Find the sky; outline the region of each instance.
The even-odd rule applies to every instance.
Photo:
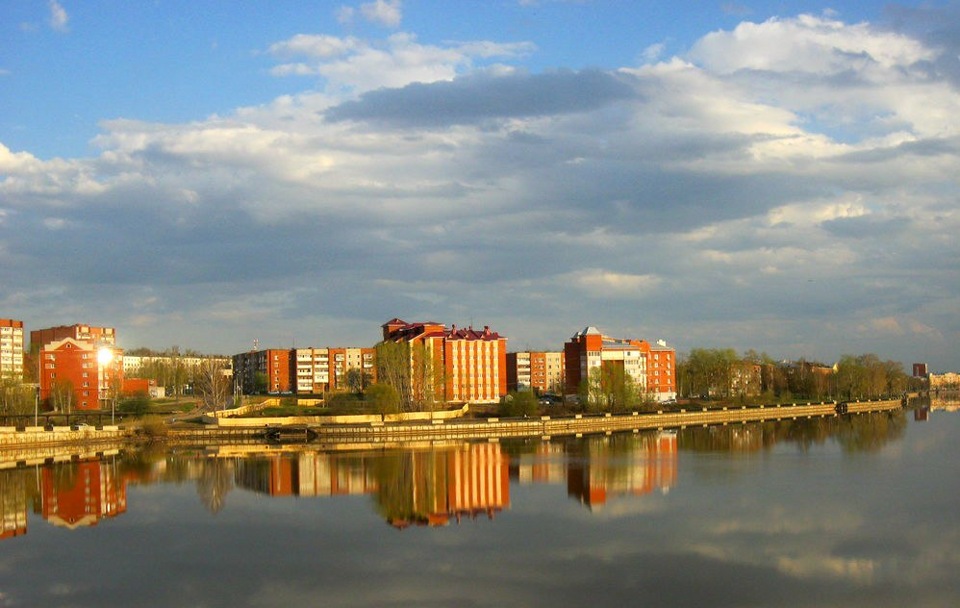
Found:
[[[508,350],[557,349],[588,324],[614,337],[665,340],[683,354],[693,348],[753,349],[778,358],[832,362],[847,354],[871,353],[906,364],[926,361],[933,371],[960,371],[960,2],[686,2],[555,0],[305,2],[4,0],[0,5],[0,317],[22,319],[28,329],[78,322],[116,327],[122,348],[174,346],[227,355],[258,347],[372,346],[389,318],[487,327],[508,337]]]

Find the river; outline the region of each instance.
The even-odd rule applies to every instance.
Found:
[[[237,446],[109,452],[97,459],[0,470],[3,528],[0,538],[0,606],[641,606],[958,606],[960,595],[960,413],[926,408],[873,414],[560,439],[441,443],[369,451]]]

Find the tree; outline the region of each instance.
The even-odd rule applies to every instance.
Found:
[[[375,346],[377,374],[378,381],[391,386],[397,391],[401,409],[407,409],[410,399],[410,380],[409,347],[407,343],[403,342],[382,341]]]
[[[498,414],[503,417],[535,416],[538,412],[539,408],[536,396],[532,390],[524,390],[522,391],[512,391],[501,398],[498,408]]]
[[[144,392],[140,392],[133,395],[128,396],[120,400],[118,407],[118,411],[138,416],[142,416],[150,411],[150,398],[148,394]]]
[[[201,397],[205,408],[213,410],[226,404],[227,400],[231,393],[231,383],[225,372],[225,365],[216,359],[206,359],[196,368],[194,381],[195,393]]]
[[[52,382],[49,401],[52,409],[57,412],[61,412],[70,413],[73,405],[74,393],[73,383],[68,380],[57,379]]]
[[[20,415],[33,413],[35,405],[36,393],[32,387],[25,386],[22,382],[14,378],[2,378],[0,381],[0,413],[10,415]]]
[[[364,393],[364,401],[368,403],[373,410],[381,414],[388,414],[400,412],[400,402],[399,395],[394,387],[390,385],[382,383],[375,383],[367,387]]]
[[[682,379],[686,395],[700,396],[713,395],[727,398],[734,390],[735,379],[741,366],[740,360],[733,349],[704,349],[698,348],[692,350],[678,366],[678,373]]]
[[[437,361],[436,354],[426,342],[416,342],[411,345],[410,352],[411,356],[410,375],[411,399],[410,407],[415,411],[434,411],[439,403],[443,402],[444,394],[444,379],[442,371],[442,365]]]
[[[350,391],[356,393],[360,393],[364,392],[364,388],[370,383],[370,375],[359,368],[349,368],[346,373],[346,384]]]

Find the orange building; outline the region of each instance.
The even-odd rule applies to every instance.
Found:
[[[527,351],[512,353],[507,353],[506,363],[507,367],[507,390],[533,390],[539,394],[548,393],[562,393],[564,388],[564,352]]]
[[[40,352],[40,399],[52,409],[61,411],[110,409],[111,400],[119,396],[123,380],[122,351],[111,346],[65,338],[45,345]]]
[[[59,326],[30,331],[30,344],[31,352],[37,352],[49,343],[70,338],[74,340],[99,344],[116,345],[116,332],[114,328],[108,327],[97,327],[84,324],[76,324],[69,326]]]
[[[577,394],[581,386],[588,378],[590,370],[616,368],[633,378],[641,392],[653,399],[663,401],[676,398],[676,351],[661,340],[653,345],[644,340],[611,338],[602,334],[597,328],[590,326],[574,335],[564,346],[566,394]]]
[[[0,319],[0,378],[9,378],[22,379],[23,375],[23,321],[8,319]]]
[[[506,338],[491,330],[486,326],[481,330],[476,330],[471,327],[458,329],[454,324],[449,330],[444,325],[433,322],[408,323],[396,318],[382,325],[384,341],[408,344],[412,346],[410,359],[412,391],[415,395],[426,395],[431,389],[438,399],[447,402],[495,403],[507,392],[506,355]]]

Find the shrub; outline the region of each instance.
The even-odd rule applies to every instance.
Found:
[[[530,416],[538,414],[538,404],[536,396],[532,391],[515,391],[507,394],[501,399],[498,411],[499,415],[503,417],[509,417]]]

